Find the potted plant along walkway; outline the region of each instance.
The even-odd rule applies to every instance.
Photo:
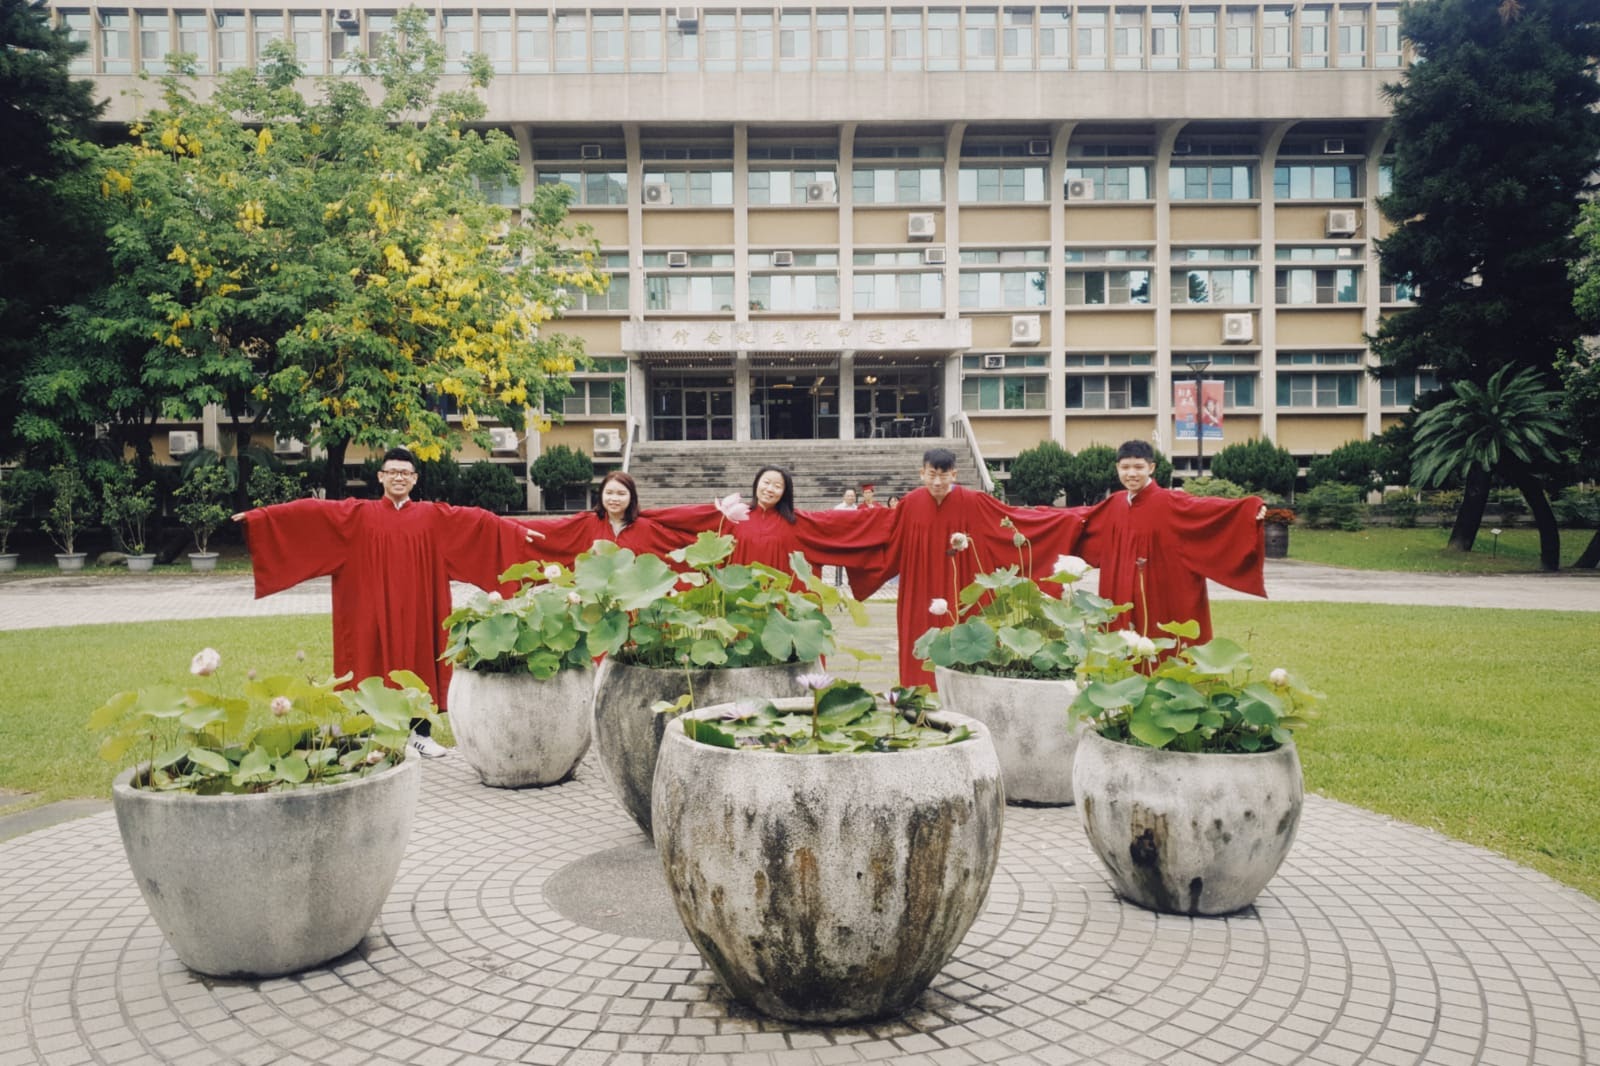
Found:
[[[594,687],[594,662],[572,572],[552,563],[513,566],[502,578],[524,583],[515,597],[479,592],[444,619],[448,643],[443,657],[454,665],[449,690],[450,719],[460,752],[487,786],[508,788],[541,787],[567,781],[590,746],[590,719]]]
[[[589,617],[599,617],[590,630],[590,650],[607,655],[596,678],[592,732],[603,775],[623,806],[648,836],[652,831],[651,794],[657,755],[670,714],[657,709],[717,704],[794,689],[794,679],[811,669],[820,657],[837,652],[829,611],[844,605],[859,624],[865,624],[864,610],[811,570],[799,552],[791,560],[799,586],[786,574],[762,565],[727,565],[735,544],[730,535],[706,532],[671,556],[691,569],[679,575],[653,555],[636,556],[605,542],[575,563],[576,584]]]
[[[1072,767],[1077,743],[1074,731],[1063,727],[1062,712],[1076,697],[1075,669],[1085,653],[1091,629],[1109,622],[1120,610],[1110,602],[1075,586],[1092,568],[1083,559],[1062,555],[1049,579],[1064,587],[1060,599],[1047,593],[1017,566],[980,574],[949,601],[935,600],[931,611],[949,617],[949,624],[926,631],[915,644],[915,654],[932,665],[944,707],[980,720],[989,727],[1000,759],[1008,802],[1035,805],[1064,805],[1073,803]],[[969,538],[957,533],[951,544],[954,552],[972,550]],[[1019,552],[1028,547],[1019,532]]]
[[[116,764],[139,760],[115,780],[112,800],[130,867],[154,919],[180,960],[193,971],[218,977],[259,978],[294,973],[334,958],[357,946],[378,916],[403,858],[419,787],[418,761],[405,759],[411,719],[435,714],[424,682],[405,670],[389,675],[399,688],[385,687],[383,678],[367,677],[354,690],[334,691],[345,678],[320,681],[284,676],[248,681],[243,698],[169,686],[118,693],[92,715],[90,727],[105,734],[100,754]],[[220,667],[220,655],[208,647],[194,657],[190,672],[208,677]]]
[[[983,907],[998,855],[1005,805],[998,760],[984,724],[954,713],[931,712],[926,688],[896,689],[880,700],[859,685],[818,674],[800,678],[810,697],[758,700],[694,709],[677,718],[665,735],[654,780],[653,805],[656,843],[678,912],[703,958],[735,998],[769,1016],[806,1024],[838,1024],[894,1016],[909,1007],[942,969]]]
[[[1129,630],[1096,635],[1078,674],[1084,686],[1072,708],[1089,726],[1081,732],[1074,766],[1074,787],[1085,832],[1121,896],[1149,909],[1187,915],[1224,915],[1250,905],[1274,875],[1292,846],[1302,808],[1302,776],[1291,732],[1322,697],[1279,668],[1261,680],[1252,678],[1252,659],[1240,645],[1224,638],[1192,646],[1200,627],[1193,622],[1161,626],[1173,637],[1150,639]]]

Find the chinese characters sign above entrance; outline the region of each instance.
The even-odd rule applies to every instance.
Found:
[[[748,351],[836,352],[842,351],[915,352],[949,352],[967,349],[971,344],[971,322],[963,319],[913,319],[837,321],[764,319],[751,322],[674,320],[623,323],[621,344],[627,352]]]

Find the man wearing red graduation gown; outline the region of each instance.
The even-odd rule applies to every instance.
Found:
[[[1264,511],[1260,498],[1228,499],[1192,496],[1162,488],[1151,480],[1155,468],[1153,451],[1147,442],[1135,440],[1122,445],[1117,454],[1118,477],[1125,488],[1089,510],[1076,553],[1100,569],[1099,594],[1117,603],[1132,603],[1132,610],[1119,616],[1114,626],[1134,629],[1144,636],[1161,637],[1159,623],[1195,620],[1200,624],[1199,644],[1213,638],[1206,583],[1208,578],[1239,591],[1264,597],[1264,534],[1259,520]]]
[[[352,682],[407,668],[425,681],[441,711],[445,710],[451,668],[438,660],[446,645],[441,623],[452,608],[449,581],[465,581],[486,590],[499,589],[498,574],[527,556],[522,528],[485,510],[410,500],[417,476],[416,460],[408,450],[398,447],[387,452],[378,472],[385,493],[379,500],[299,500],[236,514],[233,519],[244,524],[253,564],[257,599],[315,577],[331,575],[334,673],[354,675]],[[444,754],[448,749],[416,736],[412,742],[424,755]]]
[[[1020,564],[1036,581],[1053,573],[1057,557],[1072,553],[1086,508],[1056,509],[1008,507],[989,495],[956,485],[955,454],[937,447],[925,453],[921,473],[923,487],[906,494],[898,507],[868,512],[886,522],[884,560],[877,568],[849,569],[851,589],[858,598],[864,599],[898,571],[897,634],[901,685],[934,684],[934,676],[915,655],[913,645],[927,629],[951,624],[951,614],[935,615],[930,608],[936,600],[944,600],[954,612],[958,594],[977,574]],[[951,537],[960,532],[971,540],[968,548],[951,552]],[[1019,532],[1031,543],[1019,549],[1013,541]],[[1011,527],[1000,525],[1009,518]]]

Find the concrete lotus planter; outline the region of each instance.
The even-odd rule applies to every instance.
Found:
[[[943,967],[982,909],[997,859],[1005,813],[999,762],[984,724],[949,712],[935,712],[929,720],[941,725],[967,724],[977,736],[949,747],[887,753],[798,755],[713,747],[690,740],[676,722],[666,731],[656,772],[653,807],[658,851],[683,924],[702,956],[735,998],[772,1017],[808,1024],[834,1024],[891,1016],[907,1010]],[[775,700],[780,708],[810,707],[802,700]],[[715,717],[719,707],[689,712],[698,717]]]
[[[595,682],[592,726],[594,743],[604,778],[623,806],[648,837],[652,832],[651,799],[653,775],[664,729],[670,720],[649,710],[657,700],[675,701],[687,691],[693,691],[698,707],[750,698],[767,698],[802,691],[795,678],[815,668],[815,663],[700,670],[664,669],[623,664],[608,658],[600,667]]]
[[[541,787],[568,780],[590,745],[590,718],[595,679],[592,670],[561,670],[549,679],[540,680],[527,673],[483,673],[458,667],[453,671],[448,694],[449,717],[458,748],[486,786],[510,788]]]
[[[131,769],[117,778],[112,799],[130,867],[155,921],[182,962],[193,971],[220,977],[258,978],[294,973],[342,955],[360,943],[377,917],[396,876],[408,837],[421,780],[417,759],[374,776],[338,784],[256,795],[203,796],[143,791],[130,787]]]
[[[76,572],[84,570],[87,553],[56,553],[55,558],[60,572]]]
[[[128,555],[125,560],[128,572],[151,572],[157,557],[153,554],[145,553],[141,554]]]
[[[0,573],[14,572],[17,568],[19,556],[17,553],[0,553]]]
[[[989,676],[936,667],[934,671],[941,702],[948,710],[975,718],[989,727],[1001,765],[1007,803],[1038,805],[1068,805],[1074,802],[1072,768],[1077,746],[1076,724],[1066,710],[1078,694],[1077,684],[1070,680],[1042,680]]]
[[[1302,808],[1303,792],[1299,758],[1292,744],[1265,754],[1191,754],[1136,747],[1107,740],[1091,729],[1080,734],[1073,782],[1086,836],[1108,870],[1118,894],[1148,909],[1177,914],[1216,915],[1231,913],[1249,905],[1277,871],[1292,845]]]
[[[210,552],[193,552],[188,554],[192,572],[210,572],[216,569],[220,553]]]

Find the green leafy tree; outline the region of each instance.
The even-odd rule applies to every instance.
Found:
[[[1298,471],[1297,463],[1291,453],[1270,441],[1263,439],[1253,439],[1224,447],[1213,458],[1211,468],[1214,476],[1238,483],[1255,492],[1267,492],[1285,496],[1292,492]]]
[[[1092,445],[1077,452],[1063,478],[1062,485],[1068,506],[1081,506],[1096,503],[1119,485],[1116,470],[1116,449],[1103,445]],[[1158,456],[1158,482],[1160,456]]]
[[[112,233],[114,253],[124,265],[107,303],[127,313],[117,324],[143,341],[138,378],[159,393],[166,413],[194,418],[207,403],[229,410],[241,453],[253,416],[326,450],[329,494],[342,493],[344,456],[350,444],[381,448],[404,442],[425,462],[458,442],[443,407],[453,401],[466,431],[488,444],[478,420],[488,416],[520,428],[528,409],[559,398],[582,351],[580,342],[548,328],[575,290],[603,291],[595,242],[566,222],[567,190],[546,186],[518,215],[485,199],[482,184],[519,182],[514,141],[498,131],[480,129],[488,67],[477,64],[471,90],[439,92],[443,55],[420,10],[407,9],[372,58],[358,61],[367,80],[324,78],[314,100],[294,88],[300,73],[292,45],[269,45],[260,70],[231,72],[202,100],[187,72],[162,79],[162,103],[131,129],[132,143],[106,152],[103,190],[121,218]]]
[[[1416,307],[1385,318],[1372,344],[1382,360],[1379,376],[1398,376],[1431,366],[1445,385],[1465,380],[1483,386],[1503,364],[1538,367],[1553,385],[1550,369],[1558,352],[1571,349],[1581,332],[1566,265],[1574,258],[1574,226],[1600,150],[1600,88],[1593,60],[1600,52],[1600,25],[1592,0],[1434,0],[1402,6],[1402,29],[1420,59],[1386,92],[1393,104],[1394,159],[1392,192],[1381,204],[1397,228],[1377,243],[1387,275],[1419,286]]]
[[[1498,471],[1522,492],[1539,528],[1541,565],[1546,571],[1559,568],[1559,532],[1539,471],[1560,455],[1565,442],[1559,415],[1560,394],[1545,388],[1536,370],[1508,365],[1496,372],[1484,386],[1465,380],[1452,385],[1453,396],[1417,418],[1413,458],[1413,481],[1421,487],[1436,486],[1458,477],[1466,484],[1464,499],[1450,534],[1450,548],[1470,552],[1488,497],[1491,471]]]
[[[593,464],[591,458],[581,451],[559,444],[546,449],[530,466],[529,477],[545,496],[545,505],[548,510],[551,499],[558,499],[564,490],[570,486],[587,484],[593,479]]]
[[[1007,499],[1013,503],[1032,506],[1052,504],[1064,488],[1074,457],[1054,441],[1045,440],[1033,447],[1022,451],[1012,460],[1006,486]]]
[[[1588,481],[1600,480],[1600,352],[1591,341],[1576,345],[1558,359],[1557,366],[1564,386],[1563,413],[1575,447],[1571,454],[1573,475]],[[1591,337],[1600,333],[1600,204],[1590,202],[1582,210],[1577,231],[1580,255],[1570,268],[1575,285],[1574,305],[1584,325],[1584,333]],[[1578,567],[1593,568],[1600,564],[1600,532],[1597,532],[1573,564]]]
[[[178,520],[191,530],[198,552],[204,554],[208,552],[209,537],[228,519],[231,510],[224,503],[233,491],[229,468],[221,462],[194,462],[185,473],[183,481],[175,493],[177,504],[175,511]]]
[[[93,100],[93,83],[70,76],[70,63],[86,46],[71,41],[65,28],[51,28],[49,7],[42,2],[0,0],[0,153],[0,309],[0,452],[9,453],[27,440],[20,384],[26,363],[41,348],[41,337],[57,307],[71,302],[100,271],[104,256],[94,167],[93,125],[104,105]]]
[[[463,487],[470,505],[503,514],[523,507],[525,500],[525,491],[507,465],[480,460],[466,467],[462,476]]]
[[[1385,483],[1382,472],[1386,462],[1383,446],[1375,439],[1350,441],[1336,448],[1326,456],[1318,456],[1308,467],[1308,484],[1311,488],[1326,481],[1372,489],[1381,488]]]

